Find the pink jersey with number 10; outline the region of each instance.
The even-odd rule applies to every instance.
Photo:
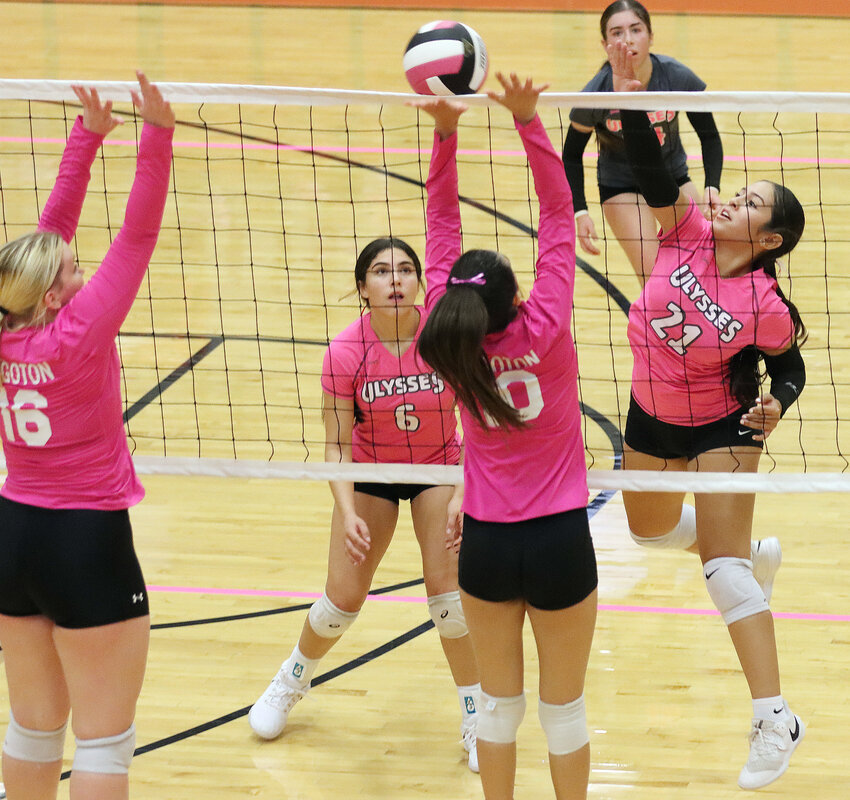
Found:
[[[139,501],[145,494],[133,468],[123,425],[119,362],[115,338],[134,300],[156,244],[168,190],[173,130],[145,124],[141,136],[135,180],[128,199],[124,222],[98,271],[59,312],[51,323],[0,332],[0,431],[9,473],[1,494],[15,501],[41,507],[111,510],[125,509]],[[78,117],[65,148],[56,183],[39,221],[39,229],[58,233],[69,243],[76,230],[90,175],[90,168],[104,137],[86,130]]]
[[[528,300],[519,305],[517,315],[503,331],[486,336],[482,344],[499,388],[521,414],[528,427],[521,429],[480,426],[465,409],[461,409],[464,437],[464,511],[479,521],[515,522],[584,507],[588,500],[587,477],[577,389],[577,358],[570,331],[575,271],[575,234],[572,199],[560,158],[556,153],[538,116],[526,126],[516,125],[526,151],[540,205],[537,276]],[[429,308],[445,293],[449,272],[462,251],[456,158],[457,134],[443,141],[435,134],[428,183],[426,270],[428,289],[425,306]]]
[[[731,356],[750,344],[767,351],[787,348],[794,334],[790,311],[775,291],[776,281],[760,268],[742,276],[722,277],[717,270],[711,223],[704,218],[693,202],[675,228],[661,233],[658,255],[649,280],[629,313],[628,336],[634,359],[632,394],[643,410],[663,422],[690,427],[710,423],[736,412],[740,407],[729,392],[729,368]]]

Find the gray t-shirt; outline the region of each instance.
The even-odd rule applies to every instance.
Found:
[[[618,110],[602,109],[584,109],[576,107],[570,111],[570,120],[584,126],[596,128],[599,145],[599,156],[597,164],[597,179],[599,184],[618,188],[636,186],[636,181],[625,155],[622,138],[622,126]],[[662,55],[650,54],[653,71],[646,91],[703,91],[707,86],[694,72],[674,58]],[[680,140],[678,112],[662,110],[648,113],[661,142],[662,152],[667,167],[674,179],[679,180],[687,174],[686,156]],[[612,68],[607,62],[584,88],[582,92],[613,92]]]

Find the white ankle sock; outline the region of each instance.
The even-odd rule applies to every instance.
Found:
[[[762,719],[767,721],[782,722],[788,721],[792,717],[789,707],[780,694],[779,696],[763,698],[755,698],[752,700],[753,712],[753,716],[758,719]]]
[[[310,659],[302,654],[297,644],[288,659],[282,664],[282,669],[287,679],[301,687],[306,686],[310,681],[321,659]]]
[[[466,686],[457,686],[458,697],[462,712],[463,722],[466,722],[476,715],[480,694],[480,683]]]

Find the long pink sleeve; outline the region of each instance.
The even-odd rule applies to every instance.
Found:
[[[39,220],[38,230],[58,233],[66,243],[71,241],[76,231],[90,178],[91,166],[104,139],[102,135],[91,132],[83,126],[82,117],[77,116],[62,157],[56,182]]]
[[[435,131],[429,174],[426,183],[427,196],[426,217],[427,228],[426,239],[426,287],[425,308],[430,311],[439,298],[445,293],[446,285],[451,268],[461,253],[461,220],[458,195],[458,177],[456,160],[457,140],[456,132],[443,142]]]
[[[130,309],[156,246],[168,191],[173,130],[145,124],[141,137],[135,178],[127,203],[124,222],[97,272],[63,310],[66,322],[75,325],[84,336],[92,341],[107,341],[114,338]]]
[[[537,117],[525,126],[516,125],[527,154],[540,206],[538,233],[538,256],[536,264],[537,275],[527,305],[531,324],[538,334],[546,329],[566,330],[571,317],[575,277],[575,227],[571,192],[566,178],[561,160],[555,151],[539,117]]]

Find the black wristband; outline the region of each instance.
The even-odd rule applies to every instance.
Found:
[[[775,356],[763,354],[766,371],[771,379],[770,388],[770,393],[782,406],[781,417],[798,398],[802,392],[806,381],[805,364],[796,342],[787,351]]]

